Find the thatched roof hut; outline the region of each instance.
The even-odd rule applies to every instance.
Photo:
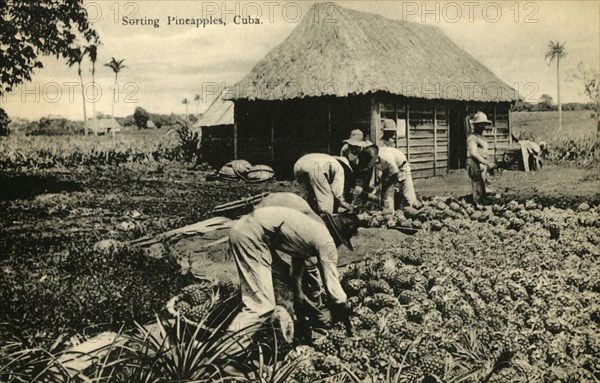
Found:
[[[311,151],[336,152],[352,128],[360,128],[377,143],[382,118],[393,118],[400,125],[408,126],[406,137],[398,140],[397,145],[404,150],[413,164],[421,162],[421,176],[428,176],[464,165],[466,118],[479,110],[485,111],[496,124],[493,133],[495,145],[509,141],[509,122],[510,104],[517,99],[517,92],[453,42],[438,27],[389,19],[378,15],[351,10],[332,3],[318,3],[313,5],[288,38],[270,52],[227,94],[235,104],[235,118],[236,156],[240,158],[287,166],[304,152]]]
[[[234,102],[223,99],[223,92],[221,92],[213,101],[202,116],[194,126],[195,127],[211,127],[225,125],[234,125]]]
[[[287,39],[275,48],[263,59],[238,84],[233,99],[265,100],[299,98],[313,96],[332,96],[343,97],[380,91],[410,97],[472,101],[514,101],[516,95],[515,90],[507,85],[482,64],[454,43],[438,27],[422,24],[388,19],[379,15],[355,11],[329,3],[316,3]],[[446,93],[435,92],[445,86]],[[317,90],[315,84],[324,85]]]
[[[232,101],[223,100],[223,92],[221,92],[213,101],[194,127],[195,128],[201,129],[202,145],[202,157],[204,161],[215,167],[219,167],[232,159],[234,155],[233,148],[234,104]]]
[[[110,117],[110,118],[95,119],[91,119],[85,122],[86,127],[91,133],[98,134],[103,134],[121,132],[122,128],[121,126],[114,118]]]

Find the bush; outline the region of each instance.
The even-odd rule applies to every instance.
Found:
[[[191,162],[195,158],[197,163],[201,156],[201,138],[198,132],[192,132],[189,127],[187,123],[183,122],[178,122],[179,126],[175,129],[178,135],[180,142],[178,149],[181,154],[181,159],[187,162]]]
[[[133,325],[134,321],[145,323],[164,307],[166,301],[190,282],[189,278],[180,274],[180,267],[174,260],[149,258],[142,250],[121,245],[103,249],[74,249],[61,259],[46,259],[38,255],[35,249],[23,249],[22,256],[1,262],[6,277],[0,281],[0,304],[3,308],[2,321],[12,326],[1,338],[20,333],[28,345],[44,345],[62,333],[70,334],[111,330],[115,331],[124,325]]]
[[[135,121],[136,127],[137,125],[138,129],[142,129],[147,127],[147,123],[150,117],[148,113],[144,109],[140,107],[136,107],[133,117]]]
[[[82,135],[84,131],[83,123],[79,121],[71,121],[63,118],[55,119],[50,119],[43,117],[38,121],[30,122],[24,129],[25,135],[30,136],[52,136],[75,135]]]

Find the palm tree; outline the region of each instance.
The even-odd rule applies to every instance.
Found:
[[[187,97],[182,99],[182,104],[186,105],[185,106],[185,120],[189,119],[188,118],[188,107],[190,103],[190,102]]]
[[[84,122],[84,127],[85,135],[88,136],[87,121],[87,117],[85,96],[84,87],[82,76],[81,65],[86,52],[81,46],[75,46],[69,48],[68,53],[68,60],[67,60],[69,67],[74,66],[72,65],[77,64],[77,69],[80,80],[81,89],[83,106]]]
[[[565,58],[568,54],[565,48],[565,41],[561,45],[558,41],[550,41],[548,45],[548,50],[545,56],[545,59],[549,59],[549,65],[556,60],[557,66],[557,100],[558,106],[559,126],[558,130],[562,130],[562,110],[560,94],[560,63],[561,59]]]
[[[97,44],[93,44],[86,47],[86,51],[90,57],[92,64],[92,83],[94,95],[92,104],[93,108],[93,118],[94,130],[94,134],[97,135],[96,122],[96,100],[95,77],[95,64],[97,60]]]
[[[194,101],[196,101],[196,115],[198,115],[199,111],[200,95],[198,94],[197,93],[194,97]]]
[[[127,68],[127,66],[122,64],[123,63],[125,59],[121,60],[118,60],[113,57],[112,57],[110,62],[105,64],[104,65],[111,68],[115,74],[115,77],[113,89],[113,95],[112,114],[111,112],[113,119],[114,117],[114,110],[116,99],[116,93],[118,74],[121,70]]]

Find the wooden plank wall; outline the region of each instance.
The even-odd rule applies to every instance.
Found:
[[[399,135],[396,142],[397,147],[405,153],[411,166],[413,178],[422,178],[445,175],[448,170],[449,131],[448,114],[448,105],[442,102],[436,103],[422,100],[412,101],[397,97],[381,96],[379,100],[379,114],[381,119],[388,118],[394,119],[398,127],[406,126],[405,135]],[[382,137],[379,127],[378,138]]]

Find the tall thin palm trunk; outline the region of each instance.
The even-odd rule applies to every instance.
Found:
[[[95,63],[93,60],[92,65],[92,75],[93,95],[93,101],[92,105],[93,109],[93,117],[94,131],[94,135],[98,134],[97,130],[96,109],[96,94],[95,73]]]
[[[86,103],[84,86],[81,69],[81,63],[78,63],[78,74],[80,79],[82,98],[83,105],[84,119],[84,131],[86,136],[88,135],[87,118]]]
[[[116,100],[116,92],[117,84],[118,72],[115,72],[115,77],[113,89],[113,96],[112,109],[111,114],[112,118],[115,118],[114,112]]]
[[[557,92],[558,114],[558,130],[561,131],[562,129],[562,106],[561,102],[560,81],[560,57],[556,59],[557,63]]]

